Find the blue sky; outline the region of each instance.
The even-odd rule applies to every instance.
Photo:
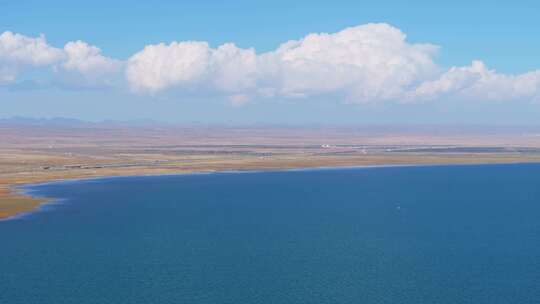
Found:
[[[183,122],[282,123],[447,123],[536,124],[540,113],[539,80],[531,73],[540,68],[540,40],[538,36],[540,5],[532,1],[510,1],[495,4],[490,1],[384,1],[161,1],[157,4],[128,1],[0,1],[0,33],[7,31],[30,38],[45,34],[47,46],[63,49],[67,42],[80,40],[101,49],[100,56],[111,60],[107,67],[112,70],[113,63],[122,66],[148,45],[196,40],[207,42],[209,52],[214,52],[221,44],[232,42],[242,51],[253,47],[257,55],[274,52],[283,43],[289,40],[300,40],[310,33],[339,33],[348,27],[356,27],[355,38],[373,34],[386,46],[386,32],[396,30],[406,35],[405,47],[390,34],[388,48],[398,48],[390,57],[371,58],[371,53],[357,53],[360,59],[338,64],[364,66],[363,60],[370,62],[395,58],[415,45],[427,43],[438,47],[436,54],[426,55],[428,51],[405,54],[403,58],[427,55],[434,66],[416,62],[403,68],[422,69],[422,75],[376,74],[385,80],[410,79],[399,87],[379,85],[368,89],[362,79],[373,77],[364,71],[350,71],[353,81],[338,82],[323,90],[318,89],[319,84],[315,79],[307,85],[301,81],[308,77],[341,79],[343,70],[327,69],[329,64],[335,65],[341,44],[318,44],[321,48],[335,47],[336,51],[317,58],[308,57],[317,64],[314,71],[299,70],[284,65],[285,75],[276,76],[257,65],[254,69],[257,74],[256,85],[222,86],[222,78],[234,78],[230,71],[218,77],[200,76],[196,70],[188,79],[177,71],[149,70],[147,66],[138,66],[136,71],[142,74],[125,81],[123,67],[113,74],[74,75],[87,65],[78,64],[63,75],[58,69],[69,70],[61,58],[45,64],[12,63],[14,56],[0,53],[0,70],[5,65],[10,80],[0,87],[0,117],[19,116],[45,117],[62,116],[93,120],[108,119],[149,119]],[[184,50],[184,44],[163,50],[163,62],[175,61],[184,62],[176,50]],[[388,24],[391,28],[366,28],[361,26],[369,23]],[[140,78],[153,73],[167,75],[166,80]],[[269,81],[273,93],[269,98],[266,94]],[[472,66],[472,60],[480,60],[483,65]],[[97,81],[109,77],[107,86]],[[386,96],[380,91],[400,91]],[[296,79],[287,79],[292,74],[299,75]],[[512,76],[526,75],[516,81]],[[300,46],[309,51],[313,46]],[[498,96],[486,97],[493,92]]]

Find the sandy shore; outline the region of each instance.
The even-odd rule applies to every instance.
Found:
[[[168,125],[134,126],[80,123],[71,125],[37,124],[0,124],[0,219],[31,211],[46,202],[42,199],[30,197],[17,191],[18,187],[30,184],[73,179],[116,176],[173,174],[238,170],[269,170],[326,167],[343,167],[385,165],[453,164],[540,162],[540,130],[516,128],[478,128],[419,126],[415,127],[387,126],[341,127],[293,127],[172,126]]]
[[[180,165],[174,165],[146,167],[118,167],[110,169],[78,169],[59,171],[26,172],[22,171],[15,174],[0,175],[0,219],[5,219],[29,212],[48,202],[44,199],[33,197],[16,190],[24,185],[63,180],[119,176],[181,174],[197,172],[213,172],[237,170],[273,170],[330,167],[345,167],[391,165],[418,165],[441,164],[482,164],[540,162],[540,157],[531,157],[500,155],[453,155],[444,157],[439,155],[405,156],[398,157],[394,156],[372,156],[359,158],[355,157],[313,157],[282,159],[260,159],[228,160],[215,161],[212,165],[204,162],[192,164],[188,167]]]

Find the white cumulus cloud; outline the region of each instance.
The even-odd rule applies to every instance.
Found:
[[[333,34],[311,34],[300,40],[286,42],[274,51],[258,54],[252,49],[243,49],[229,43],[214,49],[203,42],[174,42],[170,44],[149,45],[129,59],[126,76],[131,86],[138,91],[155,91],[194,84],[215,90],[250,95],[294,97],[306,97],[324,94],[343,93],[352,101],[366,102],[398,98],[411,86],[436,73],[438,69],[432,59],[438,47],[427,44],[411,44],[406,41],[406,36],[399,30],[386,24],[368,24],[347,29]]]
[[[64,53],[59,49],[50,46],[47,43],[44,35],[34,38],[7,31],[0,35],[0,60],[14,64],[40,66],[56,63],[64,58]]]
[[[69,42],[64,46],[64,50],[67,56],[67,60],[62,65],[66,70],[77,71],[84,74],[89,73],[94,73],[101,74],[113,71],[119,68],[120,62],[117,60],[103,56],[100,49],[85,42],[79,40],[74,42]]]
[[[227,43],[211,51],[211,55],[209,65],[209,76],[214,87],[225,92],[243,92],[251,90],[256,87],[257,75],[258,71],[257,56],[254,49],[242,49],[231,43]]]
[[[32,68],[45,66],[54,64],[64,59],[65,55],[62,51],[47,44],[45,37],[41,35],[35,38],[29,37],[8,31],[0,33],[0,84],[10,83],[15,81],[18,74],[23,71]]]
[[[425,44],[411,44],[406,41],[406,36],[398,29],[386,24],[369,24],[345,29],[333,34],[311,34],[298,41],[290,41],[282,45],[274,52],[263,56],[273,58],[269,64],[279,67],[278,76],[279,82],[276,88],[279,94],[288,95],[310,96],[325,93],[344,93],[351,102],[370,102],[398,98],[409,87],[434,74],[438,70],[432,59],[437,50],[436,46]]]
[[[121,89],[126,86],[138,94],[149,93],[153,95],[169,90],[191,94],[203,94],[227,100],[235,106],[262,99],[300,99],[321,98],[336,102],[359,103],[397,102],[406,103],[442,100],[471,102],[476,100],[491,101],[540,101],[540,70],[514,75],[497,72],[478,59],[468,66],[442,67],[436,63],[437,46],[427,43],[414,43],[407,40],[407,36],[400,29],[384,23],[377,23],[350,27],[334,33],[311,33],[300,39],[285,42],[272,51],[258,53],[252,48],[242,48],[230,42],[214,48],[204,41],[178,41],[148,45],[125,60],[118,60],[103,55],[101,49],[82,41],[67,42],[62,49],[49,45],[44,36],[30,37],[8,31],[0,34],[0,86],[17,82],[19,76],[32,69],[48,69],[51,73],[50,77],[71,87],[117,88]]]
[[[502,74],[490,69],[481,61],[472,61],[471,66],[457,67],[453,67],[448,70],[435,79],[425,81],[411,92],[408,98],[412,100],[432,100],[442,98],[451,98],[468,101],[481,100],[503,101],[522,100],[532,100],[537,101],[540,96],[540,71],[534,71],[517,75]]]
[[[209,63],[210,49],[206,42],[199,42],[189,41],[187,42],[173,42],[168,45],[164,44],[151,45],[147,46],[141,51],[132,56],[128,61],[126,73],[127,79],[133,88],[141,90],[158,91],[173,86],[179,86],[192,85],[203,78],[207,71]]]
[[[255,88],[257,68],[257,55],[253,49],[241,49],[230,43],[222,45],[216,49],[211,48],[206,42],[189,41],[187,42],[175,42],[167,44],[148,45],[141,51],[132,56],[127,62],[126,77],[131,87],[137,91],[143,91],[154,92],[175,87],[186,89],[197,87],[206,90],[215,90],[227,92],[241,92]]]
[[[68,42],[64,47],[64,51],[66,55],[66,59],[61,63],[61,68],[56,71],[67,72],[66,78],[64,76],[64,81],[76,86],[83,87],[96,87],[111,86],[115,84],[120,75],[123,64],[121,61],[103,56],[100,49],[85,42],[79,40],[74,42]]]
[[[68,42],[63,49],[54,47],[48,44],[44,35],[36,37],[30,37],[7,31],[0,34],[0,84],[8,84],[16,81],[19,74],[34,68],[50,68],[60,73],[67,72],[71,74],[63,78],[72,79],[74,75],[79,78],[74,81],[81,82],[76,85],[85,85],[84,81],[90,81],[94,83],[105,81],[109,75],[119,70],[121,66],[120,61],[103,56],[100,49],[87,43],[82,41]]]

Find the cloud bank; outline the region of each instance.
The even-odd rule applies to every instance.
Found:
[[[435,62],[438,46],[428,44],[410,43],[402,31],[388,24],[381,23],[356,26],[334,33],[312,33],[298,40],[287,41],[271,52],[258,53],[252,48],[240,48],[231,42],[214,48],[204,41],[179,41],[149,45],[123,61],[104,56],[99,48],[82,41],[68,42],[62,49],[49,45],[43,35],[34,38],[6,31],[0,35],[0,85],[15,83],[20,76],[34,69],[50,69],[54,77],[70,80],[71,86],[110,87],[122,90],[126,89],[136,94],[154,95],[169,91],[216,96],[220,96],[237,106],[259,99],[306,99],[323,97],[333,102],[366,103],[394,102],[401,103],[424,102],[442,100],[467,101],[540,101],[540,70],[517,75],[502,74],[490,69],[481,61],[473,61],[470,66],[444,68]]]

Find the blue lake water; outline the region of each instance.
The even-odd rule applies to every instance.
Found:
[[[30,188],[33,194],[61,199],[43,210],[18,219],[0,222],[0,303],[115,303],[393,303],[472,303],[477,304],[540,303],[540,165],[521,164],[516,165],[393,167],[246,173],[227,173],[171,176],[114,178],[38,185]]]

